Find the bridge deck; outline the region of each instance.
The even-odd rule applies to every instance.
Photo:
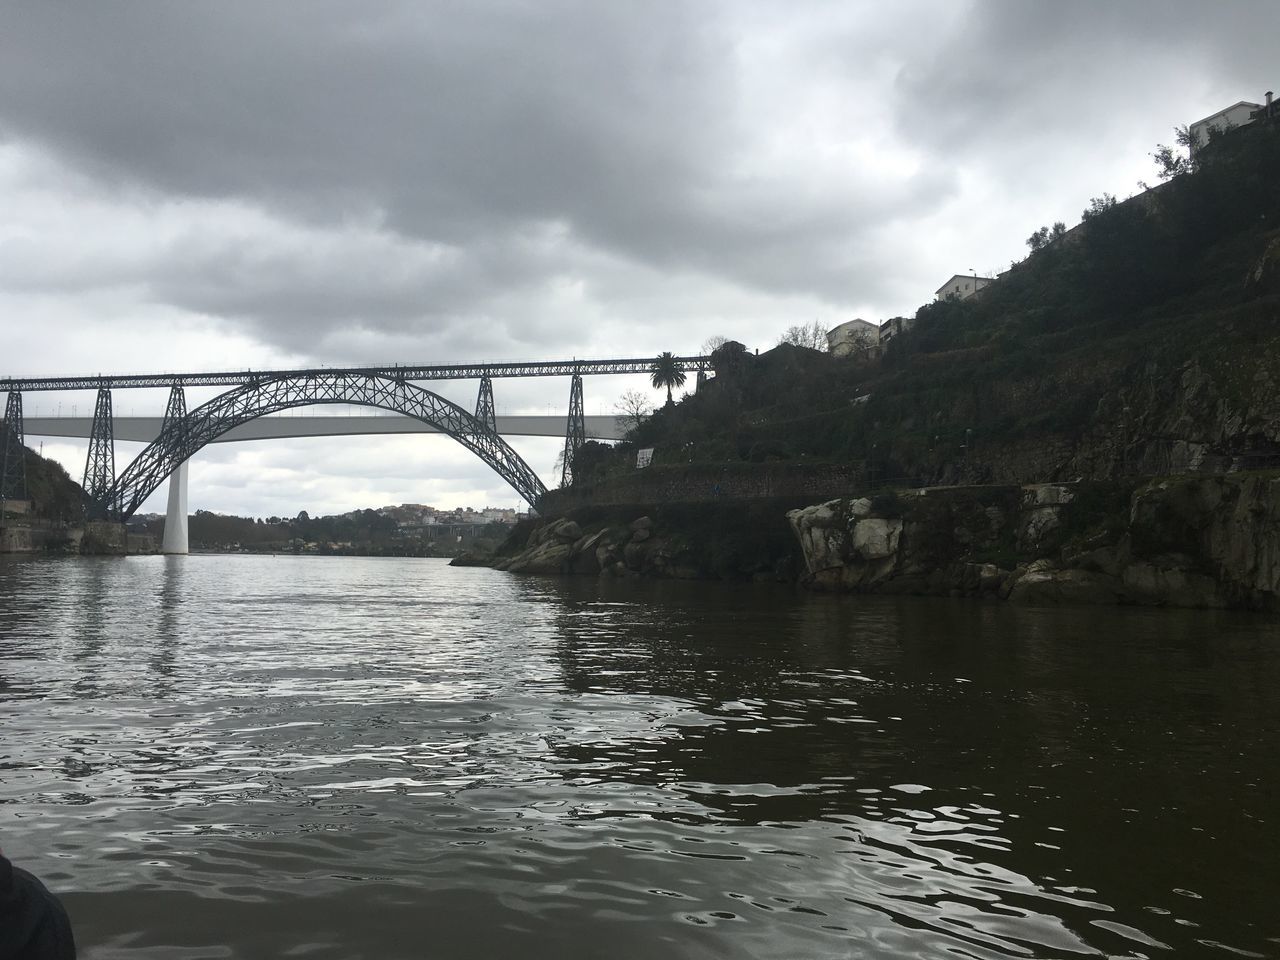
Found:
[[[213,442],[219,443],[240,441],[317,436],[384,435],[439,432],[423,422],[406,416],[392,415],[379,416],[357,415],[353,416],[263,416],[233,428]],[[500,435],[565,437],[567,417],[562,416],[497,416],[497,428]],[[92,417],[40,417],[23,418],[26,436],[88,438],[92,430]],[[123,441],[152,442],[160,432],[162,417],[114,417],[114,439]],[[586,436],[593,439],[619,440],[623,432],[615,416],[585,416]]]
[[[426,365],[392,365],[376,367],[243,371],[204,373],[178,373],[102,375],[75,377],[30,377],[0,378],[0,391],[37,391],[112,388],[163,388],[175,385],[190,386],[237,386],[256,381],[313,376],[328,377],[339,375],[364,376],[373,375],[410,381],[423,381],[492,378],[567,376],[574,375],[649,374],[658,358],[607,359]],[[685,373],[708,369],[710,358],[704,356],[674,357],[676,365]]]

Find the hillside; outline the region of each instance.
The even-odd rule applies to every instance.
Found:
[[[1280,129],[1275,124],[1237,130],[1200,154],[1198,168],[1128,201],[1095,199],[1079,227],[1035,252],[971,301],[931,303],[917,311],[915,326],[875,360],[841,359],[786,345],[756,357],[730,346],[717,352],[715,377],[675,406],[665,407],[614,450],[588,443],[575,462],[576,490],[586,492],[634,474],[634,449],[652,446],[657,469],[740,468],[746,463],[832,463],[856,467],[864,481],[923,484],[1008,483],[1280,468]]]
[[[81,522],[84,517],[84,499],[82,487],[73,480],[59,463],[42,457],[30,448],[24,448],[28,498],[33,502],[33,515],[38,518],[71,523]]]

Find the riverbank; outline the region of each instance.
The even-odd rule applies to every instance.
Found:
[[[1280,610],[1280,472],[1204,477],[1170,477],[1138,481],[1084,481],[1071,483],[915,488],[808,503],[781,498],[700,503],[592,506],[520,525],[491,561],[459,560],[517,573],[791,581],[818,591],[981,597],[1027,603],[1129,604]]]
[[[34,517],[6,518],[0,526],[0,554],[102,555],[149,554],[160,552],[155,538],[144,534],[130,533],[124,524],[107,521],[68,523]]]
[[[577,507],[560,516],[521,521],[491,559],[459,558],[454,565],[482,565],[518,573],[641,576],[680,579],[795,580],[803,559],[786,519],[787,511],[803,507],[808,501],[801,497],[692,503],[611,504]]]

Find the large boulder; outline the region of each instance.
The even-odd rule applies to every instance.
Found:
[[[1024,487],[1017,538],[1017,546],[1020,551],[1034,555],[1046,551],[1052,544],[1051,534],[1062,526],[1061,512],[1063,507],[1075,500],[1075,493],[1070,486],[1062,484],[1035,484]]]
[[[1078,603],[1089,604],[1117,604],[1124,598],[1124,586],[1115,578],[1089,571],[1074,569],[1061,570],[1044,567],[1040,567],[1026,572],[1014,582],[1008,596],[1014,602],[1030,604]]]
[[[556,574],[569,572],[569,562],[573,549],[572,544],[561,542],[553,539],[544,541],[532,549],[528,550],[509,561],[504,568],[511,572],[546,574]]]
[[[785,515],[798,540],[808,570],[812,575],[827,569],[842,567],[845,562],[849,536],[846,530],[841,500],[833,500],[822,504],[790,511]]]
[[[903,521],[899,519],[868,518],[856,521],[852,533],[852,551],[859,558],[865,560],[880,560],[896,555],[903,526]]]
[[[582,534],[579,524],[575,521],[567,519],[561,519],[554,522],[550,528],[550,536],[563,543],[571,543],[581,538]]]
[[[1179,566],[1163,566],[1152,563],[1139,562],[1130,564],[1123,570],[1123,583],[1132,600],[1145,604],[1184,607],[1219,607],[1225,605],[1222,593],[1215,579],[1206,575],[1194,573]]]

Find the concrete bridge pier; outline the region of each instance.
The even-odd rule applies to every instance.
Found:
[[[184,461],[170,474],[168,505],[163,533],[162,546],[163,554],[188,555],[188,461]]]

